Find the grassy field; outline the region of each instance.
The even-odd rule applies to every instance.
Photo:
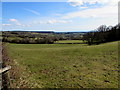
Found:
[[[54,42],[56,43],[83,43],[83,41],[81,40],[63,40],[59,41]]]
[[[12,84],[19,82],[16,87],[25,87],[25,85],[28,85],[31,89],[31,87],[46,88],[46,87],[53,88],[61,87],[62,88],[117,88],[118,86],[118,42],[110,42],[112,43],[108,43],[97,45],[89,46],[85,44],[73,44],[67,45],[69,44],[7,44],[8,48],[8,54],[12,61],[13,60],[15,64],[13,65],[11,63],[11,67],[12,66],[17,65],[15,66],[19,67],[19,71],[21,74],[20,78],[16,79],[11,79]]]

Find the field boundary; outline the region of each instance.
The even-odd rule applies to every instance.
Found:
[[[7,72],[3,72],[2,75],[2,89],[7,89],[10,85],[10,80],[8,72],[9,73],[9,71]],[[6,48],[4,44],[2,44],[2,60],[3,60],[2,64],[2,68],[6,67],[7,66],[7,62],[11,61],[10,60],[7,55]]]
[[[53,43],[56,44],[87,44],[85,43]]]

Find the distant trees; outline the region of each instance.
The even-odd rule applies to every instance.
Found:
[[[107,27],[106,25],[102,25],[99,27],[94,31],[89,32],[83,35],[83,40],[87,42],[86,43],[90,45],[93,44],[100,44],[101,43],[113,41],[120,40],[120,36],[119,38],[120,34],[120,22],[119,24],[113,27],[111,26]]]
[[[34,32],[20,31],[3,31],[2,34],[3,39],[2,40],[3,42],[18,43],[26,43],[24,44],[31,43],[46,44],[51,44],[55,42],[55,41],[64,40],[82,40],[82,37],[84,33],[82,32],[83,33],[75,32]]]
[[[53,44],[54,43],[54,39],[48,38],[41,38],[43,39],[37,38],[38,39],[32,38],[27,38],[29,37],[23,38],[15,38],[11,39],[8,37],[3,37],[2,41],[4,42],[15,43],[28,44]]]
[[[55,33],[46,33],[32,32],[18,31],[5,31],[3,32],[2,33],[2,38],[3,36],[2,41],[5,42],[14,43],[29,44],[51,44],[55,42],[53,41],[57,41],[57,38],[54,36],[52,35]]]

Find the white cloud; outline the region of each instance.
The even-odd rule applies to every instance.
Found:
[[[86,3],[92,4],[90,5],[97,3],[101,4],[105,5],[103,4],[112,5],[116,5],[116,2],[117,4],[119,0],[70,0],[66,1],[71,4],[70,5],[75,7],[78,6],[84,5]]]
[[[16,19],[9,19],[10,22],[12,22],[17,25],[19,26],[23,25]]]
[[[61,16],[63,14],[61,14],[56,13],[56,14],[53,15],[57,16]]]
[[[98,20],[95,19],[91,21],[88,21],[88,23],[84,24],[80,27],[77,28],[80,28],[82,30],[93,30],[97,29],[100,25],[103,25],[112,26],[110,25],[115,26],[116,25],[118,20],[115,18],[105,18],[107,19],[101,18],[103,19],[96,19]]]
[[[100,1],[96,0],[68,0],[71,1],[83,1],[77,4],[79,5],[76,6],[80,6],[81,9],[83,7],[84,9],[84,4],[87,3],[92,4],[96,2],[99,3],[104,4],[99,7],[91,8],[85,6],[85,9],[83,10],[76,11],[67,13],[62,16],[61,19],[67,19],[67,20],[71,19],[75,20],[73,19],[77,20],[75,19],[81,20],[82,17],[82,21],[84,18],[86,21],[85,20],[83,25],[82,22],[77,21],[81,24],[78,25],[78,27],[76,23],[75,24],[73,27],[77,29],[78,28],[82,30],[92,30],[98,27],[103,24],[104,26],[104,24],[109,26],[110,25],[114,25],[118,23],[118,0],[98,0]]]
[[[81,7],[79,8],[85,9],[89,8],[87,7]]]
[[[45,25],[46,24],[51,24],[62,23],[66,24],[64,23],[69,23],[73,21],[71,20],[62,20],[52,19],[48,19],[50,20],[46,20],[40,21],[38,20],[37,22],[37,20],[32,22],[32,25],[35,25],[33,26],[43,24]]]
[[[32,24],[46,24],[46,22],[44,21],[36,21],[38,20],[34,21],[33,20]]]
[[[75,7],[81,5],[83,5],[83,1],[81,0],[69,0],[67,1],[71,4],[70,5]]]
[[[17,20],[16,25],[21,26],[22,24],[18,21]]]
[[[53,20],[48,20],[47,24],[48,22],[48,24],[61,23],[69,23],[73,21],[69,20],[70,21],[63,20],[59,20],[51,19]]]
[[[28,9],[23,9],[25,10],[32,13],[36,15],[40,15],[40,13],[34,10]]]
[[[21,25],[24,27],[31,27],[33,25],[28,24],[26,25]]]
[[[1,24],[4,26],[11,26],[11,24]]]
[[[88,9],[80,11],[73,12],[65,14],[62,18],[65,19],[69,19],[78,17],[85,18],[92,18],[90,17],[97,18],[104,18],[106,17],[109,18],[107,17],[111,18],[116,17],[117,19],[118,11],[118,7],[116,6],[105,6],[103,7],[91,9]]]
[[[17,19],[11,18],[13,19],[9,19],[6,21],[10,23],[8,24],[2,24],[4,31],[6,29],[7,30],[11,29],[12,30],[14,28],[25,28],[34,26],[34,24],[25,23],[27,24],[23,23],[25,24],[20,23]]]
[[[17,22],[17,19],[9,19],[9,21],[13,22]]]

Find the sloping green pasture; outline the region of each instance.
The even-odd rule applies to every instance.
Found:
[[[21,81],[22,84],[19,83],[18,86],[19,88],[23,84],[22,81],[25,81],[26,83],[29,87],[33,87],[46,88],[46,87],[53,88],[61,87],[62,88],[117,88],[118,86],[118,42],[110,42],[112,43],[108,43],[97,45],[89,46],[85,44],[7,44],[7,48],[9,57],[14,61],[15,65],[21,69],[23,70],[21,71],[20,69],[21,75],[22,73],[21,77],[16,80],[12,78],[11,82],[14,83],[17,81]]]

